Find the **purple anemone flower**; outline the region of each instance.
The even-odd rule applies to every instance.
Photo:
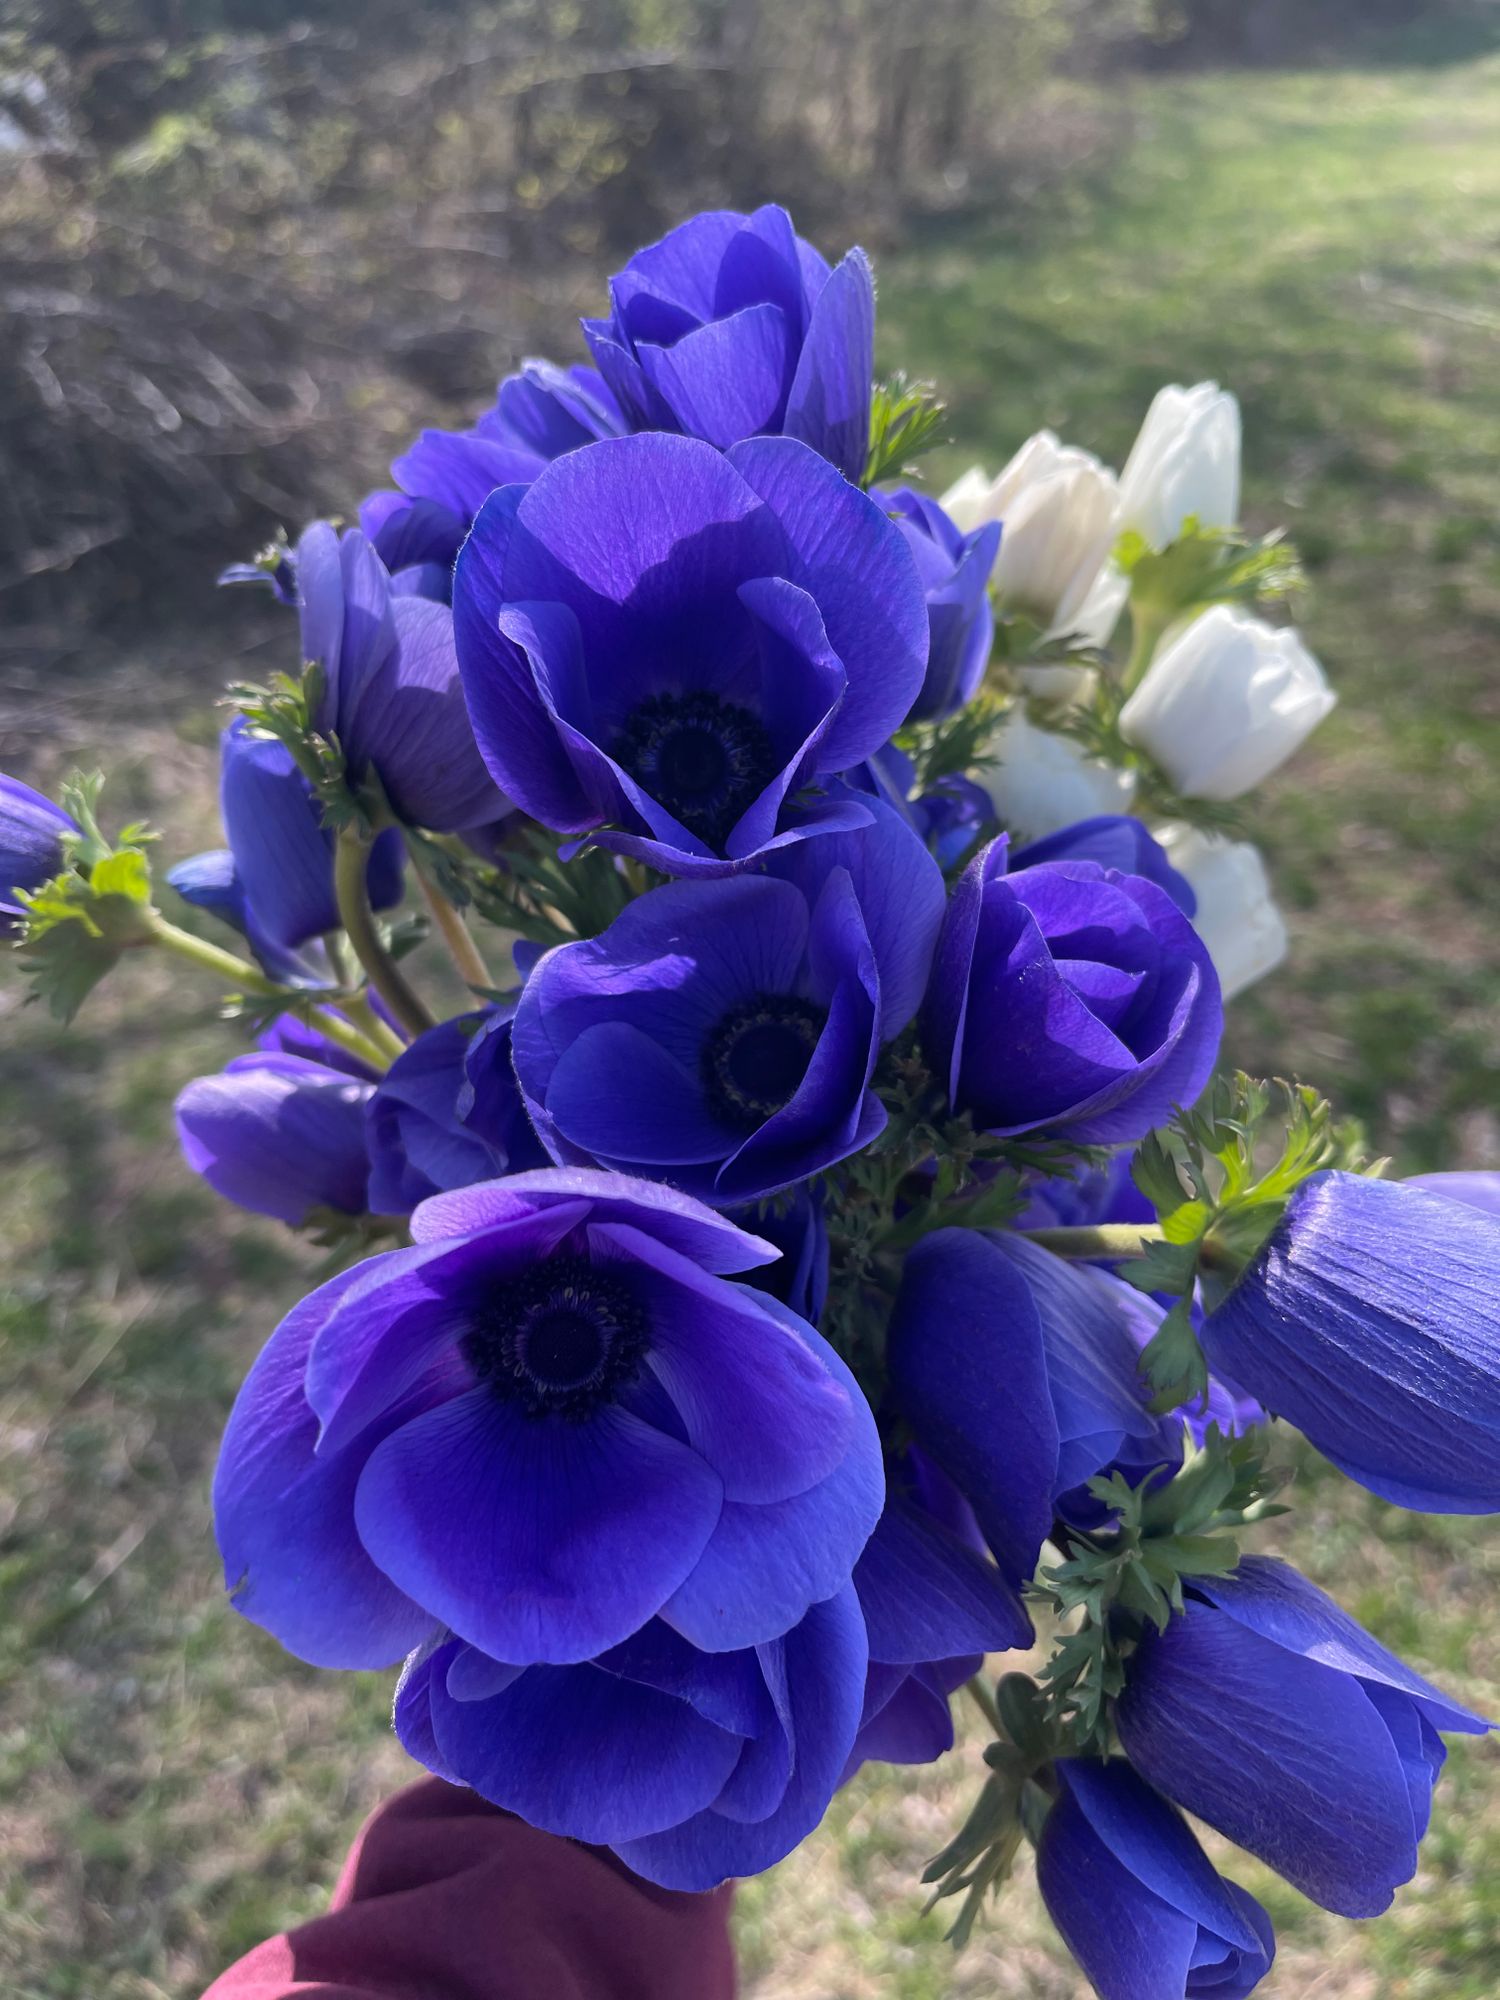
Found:
[[[779,1637],[844,1586],[880,1512],[883,1484],[875,1422],[850,1375],[819,1336],[772,1297],[720,1275],[770,1260],[775,1251],[700,1204],[662,1186],[592,1172],[543,1170],[432,1197],[413,1216],[414,1248],[375,1256],[316,1290],[278,1328],[252,1370],[232,1412],[215,1480],[216,1528],[236,1606],[302,1657],[325,1666],[382,1666],[447,1632],[510,1667],[580,1664],[621,1644],[656,1616],[702,1651],[734,1651]]]
[[[771,1867],[818,1825],[840,1781],[859,1723],[868,1649],[858,1601],[850,1584],[813,1605],[789,1632],[749,1648],[710,1652],[696,1648],[659,1618],[587,1663],[516,1668],[445,1635],[411,1657],[397,1691],[394,1726],[406,1749],[424,1765],[548,1831],[612,1848],[635,1873],[668,1888],[696,1891]]]
[[[930,638],[927,674],[911,713],[915,719],[941,718],[953,714],[974,696],[988,663],[995,631],[987,584],[1000,546],[1000,523],[988,522],[966,536],[932,498],[906,487],[887,493],[872,489],[872,496],[889,512],[907,539],[923,583],[928,610]]]
[[[395,591],[387,568],[361,530],[340,533],[320,521],[303,532],[296,554],[303,659],[321,665],[324,678],[314,721],[318,729],[337,738],[355,783],[373,772],[396,816],[407,824],[447,832],[486,824],[501,816],[509,803],[497,792],[475,746],[455,657],[452,612],[444,605]]]
[[[1055,1765],[1059,1793],[1043,1825],[1037,1856],[1038,1886],[1052,1920],[1102,2000],[1246,2000],[1269,1970],[1275,1955],[1274,1931],[1265,1910],[1247,1891],[1218,1874],[1181,1816],[1118,1757],[1105,1760],[1063,1759]]]
[[[797,234],[785,209],[768,204],[748,215],[723,210],[698,214],[634,256],[610,284],[610,317],[583,321],[584,333],[599,369],[635,429],[683,432],[725,449],[746,438],[782,433],[807,443],[855,483],[863,477],[869,444],[874,332],[874,281],[864,252],[852,248],[835,268]]]
[[[1334,1171],[1314,1175],[1297,1188],[1264,1246],[1201,1325],[1206,1358],[1294,1425],[1345,1474],[1396,1505],[1433,1512],[1482,1514],[1500,1512],[1500,1217],[1469,1201],[1448,1200],[1433,1182],[1420,1186]]]
[[[175,1118],[184,1159],[221,1196],[252,1211],[301,1227],[319,1207],[350,1215],[364,1215],[369,1168],[364,1141],[365,1108],[373,1084],[299,1055],[263,1052],[238,1057],[220,1074],[191,1081],[176,1099]]]
[[[1181,1426],[1151,1417],[1145,1406],[1126,1288],[1100,1273],[1066,1262],[1021,1236],[949,1228],[927,1235],[907,1256],[889,1329],[887,1354],[892,1401],[921,1448],[961,1491],[1002,1571],[1017,1588],[1029,1580],[1056,1515],[1087,1529],[1102,1523],[1100,1504],[1086,1491],[1089,1479],[1118,1468],[1135,1482],[1182,1459]]]
[[[511,1024],[514,1006],[506,1004],[445,1021],[418,1037],[380,1080],[367,1108],[367,1139],[371,1164],[369,1199],[373,1214],[405,1215],[432,1194],[547,1165],[549,1158],[533,1131],[520,1097],[511,1062]]]
[[[1017,872],[1045,862],[1086,860],[1127,875],[1145,878],[1164,890],[1189,919],[1196,914],[1197,897],[1190,883],[1171,863],[1164,848],[1135,816],[1105,814],[1068,825],[1015,851],[1010,866]]]
[[[1389,1652],[1321,1591],[1280,1560],[1245,1556],[1231,1576],[1192,1580],[1187,1607],[1160,1633],[1148,1630],[1128,1663],[1126,1686],[1114,1709],[1121,1745],[1133,1765],[1157,1789],[1258,1857],[1325,1908],[1350,1917],[1377,1916],[1414,1872],[1430,1815],[1432,1790],[1447,1753],[1439,1731],[1483,1734],[1491,1725],[1446,1697]]]
[[[268,973],[296,984],[331,983],[331,974],[300,950],[309,941],[341,927],[334,884],[334,840],[312,788],[283,743],[254,733],[244,718],[237,718],[221,736],[220,810],[229,848],[193,856],[170,871],[168,881],[186,901],[213,914],[244,935]],[[367,891],[372,908],[382,911],[399,903],[403,894],[401,834],[391,829],[374,842],[367,870]]]
[[[80,831],[71,816],[22,781],[0,773],[0,938],[16,927],[25,912],[16,898],[16,891],[33,892],[61,871],[63,860],[62,835]]]
[[[556,948],[540,960],[523,990],[514,1028],[515,1067],[534,1125],[556,1158],[663,1177],[718,1205],[746,1203],[795,1184],[869,1144],[887,1117],[870,1084],[880,1047],[907,1025],[920,1001],[943,908],[943,882],[936,864],[898,813],[871,800],[871,825],[777,851],[763,873],[707,883],[670,883],[634,901],[600,937]]]
[[[873,754],[903,720],[923,681],[928,621],[920,577],[901,533],[881,510],[806,446],[788,439],[756,439],[722,455],[696,439],[650,435],[592,444],[555,461],[529,488],[507,487],[487,501],[458,560],[454,590],[455,633],[474,732],[497,785],[542,824],[640,858],[669,874],[723,875],[807,833],[865,823],[857,797],[820,798],[816,787]]]
[[[922,1020],[924,1047],[956,1110],[969,1113],[979,1128],[1009,1135],[1041,1129],[1079,1144],[1135,1141],[1197,1096],[1211,1073],[1222,1033],[1222,1001],[1212,962],[1189,920],[1157,883],[1085,860],[1045,862],[1007,875],[1006,842],[993,842],[967,867],[952,896]]]
[[[598,372],[584,367],[564,368],[532,358],[499,385],[495,405],[464,432],[428,428],[390,468],[400,490],[372,492],[360,506],[360,525],[389,569],[397,589],[446,602],[450,596],[454,558],[481,505],[498,486],[530,483],[548,462],[585,443],[625,433],[628,426]]]

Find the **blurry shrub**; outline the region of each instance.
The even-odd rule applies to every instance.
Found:
[[[591,303],[601,257],[632,248],[698,204],[782,197],[822,232],[879,229],[905,211],[983,191],[1021,150],[1031,174],[1045,139],[1036,94],[1053,71],[1093,61],[1140,27],[1150,0],[424,0],[12,0],[0,41],[0,600],[12,623],[118,611],[139,597],[158,615],[184,577],[316,507],[349,506],[435,402],[456,418],[522,350],[557,337],[571,309]]]

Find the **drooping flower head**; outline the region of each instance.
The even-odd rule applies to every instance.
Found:
[[[892,1403],[920,1446],[964,1496],[1003,1573],[1017,1589],[1030,1579],[1040,1550],[1058,1514],[1086,1527],[1098,1524],[1101,1509],[1086,1490],[1089,1479],[1116,1467],[1134,1480],[1181,1461],[1181,1430],[1148,1414],[1138,1372],[1138,1352],[1124,1290],[1101,1273],[1065,1262],[1022,1236],[949,1228],[930,1233],[907,1256],[888,1334],[887,1353]]]
[[[475,735],[497,785],[542,824],[643,859],[670,874],[721,875],[810,832],[865,823],[857,800],[820,798],[819,783],[870,756],[902,722],[923,681],[928,619],[917,569],[898,527],[820,457],[792,439],[757,439],[721,455],[699,440],[652,435],[593,444],[557,460],[528,489],[504,488],[487,502],[457,562],[454,609],[460,663]]]
[[[234,1059],[220,1075],[195,1079],[180,1094],[173,1109],[184,1159],[219,1195],[250,1210],[300,1227],[320,1207],[351,1216],[366,1213],[369,1164],[365,1146],[365,1108],[374,1084],[300,1055],[264,1051]]]
[[[923,1016],[923,1045],[954,1106],[985,1130],[1013,1134],[1042,1129],[1083,1144],[1137,1140],[1201,1091],[1216,1058],[1223,1021],[1219,987],[1208,953],[1175,901],[1154,882],[1085,860],[1047,862],[1008,874],[1003,839],[984,850],[966,870],[950,901]]]
[[[786,1188],[862,1148],[883,1128],[886,1112],[870,1087],[878,1051],[908,1023],[920,1001],[943,908],[942,875],[918,837],[894,809],[870,799],[868,826],[779,849],[761,873],[712,882],[666,884],[629,905],[603,935],[550,951],[530,973],[513,1028],[516,1071],[536,1128],[557,1158],[664,1177],[707,1200],[731,1206]]]
[[[1296,1190],[1270,1238],[1201,1328],[1208,1361],[1297,1427],[1347,1475],[1395,1504],[1427,1511],[1478,1514],[1500,1511],[1500,1309],[1495,1286],[1500,1263],[1500,1217],[1426,1188],[1335,1171],[1314,1176]]]
[[[61,871],[63,857],[61,835],[80,831],[71,816],[24,782],[0,773],[0,938],[15,928],[25,909],[16,899],[17,890],[32,892]]]
[[[719,1276],[769,1259],[772,1249],[674,1190],[613,1175],[543,1170],[432,1198],[412,1218],[413,1249],[379,1255],[321,1286],[282,1323],[253,1368],[232,1413],[215,1482],[216,1531],[238,1607],[303,1657],[324,1665],[381,1666],[447,1632],[511,1667],[578,1664],[619,1645],[658,1615],[698,1648],[726,1652],[777,1638],[844,1585],[880,1511],[882,1481],[874,1420],[846,1371],[815,1333],[770,1296]]]
[[[1195,1579],[1187,1606],[1161,1633],[1148,1630],[1129,1662],[1127,1684],[1114,1713],[1122,1747],[1137,1770],[1167,1796],[1261,1859],[1323,1907],[1353,1918],[1378,1915],[1416,1871],[1418,1845],[1427,1828],[1433,1787],[1447,1753],[1438,1731],[1482,1733],[1490,1726],[1411,1671],[1319,1590],[1280,1560],[1245,1556],[1232,1576]]]
[[[1055,1765],[1059,1796],[1045,1819],[1037,1855],[1037,1883],[1050,1916],[1102,2000],[1245,2000],[1268,1972],[1275,1955],[1274,1933],[1265,1911],[1246,1891],[1217,1873],[1181,1816],[1118,1757],[1105,1760],[1064,1759]]]
[[[746,438],[783,433],[808,444],[855,482],[863,476],[868,449],[873,368],[874,294],[871,270],[862,250],[850,250],[835,269],[796,233],[787,211],[769,204],[748,215],[728,211],[702,212],[637,254],[610,283],[610,316],[583,320],[584,333],[599,369],[635,429],[683,432],[725,449]]]
[[[324,825],[322,808],[287,747],[273,737],[256,735],[244,718],[237,718],[221,736],[220,807],[228,850],[208,850],[171,869],[167,878],[184,900],[213,914],[243,935],[262,964],[274,977],[293,984],[333,983],[330,969],[302,947],[341,926],[334,884],[334,834]],[[376,838],[365,872],[371,908],[382,911],[400,903],[403,891],[401,838],[394,828]]]

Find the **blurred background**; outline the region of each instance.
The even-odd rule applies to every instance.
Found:
[[[109,822],[146,814],[174,857],[213,840],[217,693],[295,662],[286,614],[212,587],[217,568],[318,512],[349,510],[422,423],[467,423],[522,354],[582,359],[575,323],[628,252],[699,206],[781,200],[828,253],[860,239],[879,263],[881,361],[938,381],[956,442],[929,462],[935,491],[976,457],[992,470],[1043,423],[1118,464],[1157,386],[1217,377],[1244,402],[1248,525],[1288,524],[1310,571],[1298,616],[1343,705],[1253,812],[1294,931],[1292,962],[1236,1006],[1227,1048],[1248,1067],[1308,1075],[1361,1117],[1401,1170],[1500,1165],[1500,7],[1491,0],[229,0],[225,0],[0,0],[0,766],[45,787],[79,763],[110,768]],[[207,1518],[215,1437],[248,1360],[317,1260],[290,1237],[230,1215],[175,1160],[169,1102],[187,1076],[221,1065],[232,1039],[189,974],[142,965],[113,980],[64,1034],[0,984],[0,1989],[21,2000],[180,2000],[256,1939],[319,1905],[358,1819],[407,1772],[386,1731],[388,1680],[303,1670],[224,1606]],[[939,1769],[859,1781],[808,1846],[739,1899],[747,1992],[758,2000],[938,2000],[947,1994],[1077,2000],[1083,1990],[1021,1880],[964,1959],[953,1960],[915,1885],[978,1783],[977,1745]],[[1500,1987],[1500,1765],[1456,1748],[1419,1878],[1387,1919],[1357,1927],[1323,1916],[1253,1864],[1235,1870],[1271,1908],[1283,1940],[1273,2000],[1493,2000]],[[1306,1462],[1288,1551],[1393,1646],[1497,1713],[1500,1547],[1488,1526],[1389,1513]]]

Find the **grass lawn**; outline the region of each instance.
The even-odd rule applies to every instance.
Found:
[[[1229,1050],[1249,1065],[1307,1073],[1361,1115],[1403,1168],[1500,1164],[1500,1041],[1494,940],[1500,912],[1500,229],[1500,60],[1446,67],[1162,81],[1139,88],[1136,142],[1056,207],[945,223],[881,264],[885,354],[942,380],[968,454],[995,464],[1042,422],[1117,462],[1158,384],[1216,375],[1245,403],[1249,520],[1289,522],[1312,572],[1302,620],[1345,704],[1255,816],[1295,923],[1294,963],[1239,1007]],[[313,1255],[265,1227],[233,1227],[174,1159],[168,1106],[175,1087],[226,1049],[190,976],[135,967],[64,1036],[1,987],[5,1272],[0,1297],[0,1989],[17,2000],[177,2000],[259,1936],[317,1907],[355,1823],[408,1769],[386,1734],[387,1679],[316,1675],[228,1613],[219,1590],[205,1504],[216,1435],[249,1356],[315,1267]],[[940,1769],[858,1781],[804,1850],[740,1898],[747,1990],[759,2000],[932,2000],[961,1993],[1069,2000],[1083,1991],[1020,1881],[966,1957],[953,1961],[914,1884],[976,1783],[977,1747]],[[1491,2000],[1500,1989],[1500,1764],[1480,1746],[1455,1748],[1419,1879],[1388,1917],[1356,1928],[1323,1916],[1251,1864],[1236,1870],[1273,1910],[1283,1955],[1264,1993],[1288,2000]],[[1286,1549],[1388,1641],[1492,1713],[1500,1712],[1500,1543],[1490,1526],[1393,1515],[1308,1463]],[[27,698],[16,742],[42,772],[93,754],[117,769],[116,810],[150,812],[178,854],[209,840],[214,754],[203,708],[226,674],[220,661],[186,661],[171,675],[139,652]]]

